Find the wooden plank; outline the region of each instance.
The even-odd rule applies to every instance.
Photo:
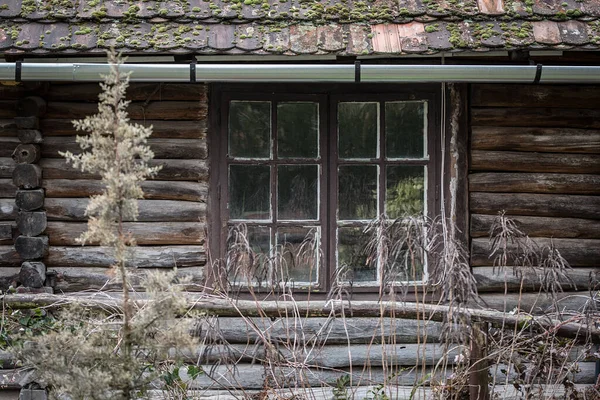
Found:
[[[163,166],[154,179],[158,180],[175,181],[207,181],[208,173],[207,162],[204,160],[154,159],[149,164],[153,166]],[[40,160],[39,164],[43,171],[43,178],[48,180],[53,179],[95,179],[99,176],[87,172],[83,172],[66,163],[63,159],[46,159]]]
[[[139,211],[138,222],[194,222],[199,223],[205,220],[206,210],[206,205],[203,203],[184,201],[166,200],[139,200],[138,205]],[[48,221],[86,221],[85,209],[89,200],[88,198],[46,198],[45,205]]]
[[[15,221],[18,211],[18,209],[15,203],[15,198],[2,198],[0,201],[0,221]]]
[[[470,205],[471,213],[488,214],[495,215],[499,212],[504,210],[508,215],[531,216],[558,217],[593,219],[600,219],[600,197],[596,196],[561,195],[555,194],[495,193],[474,192],[470,194]]]
[[[440,322],[394,318],[356,318],[348,317],[343,317],[332,318],[313,317],[296,319],[292,318],[257,318],[225,317],[202,319],[195,328],[195,333],[202,340],[207,340],[211,337],[221,337],[229,343],[255,343],[260,341],[259,332],[267,334],[269,339],[275,343],[284,344],[294,340],[301,344],[319,343],[324,345],[347,344],[408,343],[435,343],[439,341],[442,326]]]
[[[207,155],[206,141],[198,139],[176,139],[152,138],[148,140],[148,144],[154,153],[155,159],[205,159]],[[58,152],[70,151],[75,154],[81,153],[81,149],[74,136],[68,136],[66,137],[45,137],[42,149],[42,156],[49,158],[63,158]],[[0,138],[0,147],[3,141]],[[15,147],[20,142],[16,141]],[[0,156],[2,156],[2,150],[0,150]]]
[[[600,109],[595,108],[581,109],[549,108],[522,108],[518,107],[500,108],[483,108],[473,107],[471,110],[472,126],[494,126],[517,127],[537,127],[598,129],[600,128]]]
[[[597,267],[600,263],[600,240],[596,239],[562,239],[540,238],[532,238],[533,242],[542,247],[553,245],[568,262],[573,267]],[[490,243],[488,238],[474,238],[471,242],[471,266],[489,266],[493,260],[490,256]],[[509,252],[516,252],[516,246],[511,244],[508,247]]]
[[[163,245],[178,244],[182,245],[195,244],[203,244],[205,240],[205,232],[206,226],[199,222],[161,222],[157,223],[145,222],[136,222],[132,223],[125,223],[124,228],[127,233],[132,235],[138,245]],[[47,226],[46,233],[49,237],[49,241],[50,245],[78,245],[77,238],[87,231],[87,223],[83,222],[64,222],[50,221]],[[97,245],[97,242],[90,242],[89,245]]]
[[[121,290],[121,283],[115,278],[115,274],[113,268],[91,267],[54,267],[48,271],[53,273],[50,278],[55,291],[67,293],[94,290]],[[177,269],[177,277],[189,279],[185,287],[189,291],[202,291],[203,273],[204,267],[188,267]],[[151,268],[145,269],[133,269],[129,271],[129,277],[128,282],[137,290],[142,290],[143,288],[141,284],[142,280],[147,273],[156,270]]]
[[[543,274],[543,270],[526,267],[510,267],[502,269],[488,266],[483,266],[479,267],[473,267],[472,272],[477,282],[477,288],[480,293],[489,292],[502,292],[507,289],[510,292],[528,292],[540,290]],[[598,268],[575,268],[567,272],[570,279],[561,279],[560,283],[564,291],[579,290],[586,290],[596,287],[600,284],[600,273]]]
[[[582,174],[561,174],[539,173],[475,173],[469,175],[469,191],[474,192],[497,192],[520,193],[546,193],[569,194],[600,194],[600,175]]]
[[[520,230],[531,237],[577,238],[588,239],[600,239],[600,224],[597,220],[573,218],[560,218],[507,215],[507,217],[512,219],[517,225]],[[470,233],[471,237],[488,237],[490,229],[496,216],[492,215],[474,214],[471,217]]]
[[[472,97],[471,101],[473,107],[523,107],[527,108],[536,107],[565,108],[586,108],[594,104],[600,104],[600,87],[596,85],[535,85],[509,84],[472,84]]]
[[[471,170],[476,171],[495,171],[512,172],[569,173],[600,174],[600,155],[580,154],[544,153],[522,152],[493,151],[472,150],[471,155]]]
[[[0,179],[0,198],[14,198],[16,194],[17,188],[13,184],[12,179]]]
[[[203,266],[206,262],[206,254],[204,246],[141,246],[135,248],[133,259],[127,264],[131,267],[138,268],[153,268],[196,267]],[[115,263],[112,254],[112,249],[104,247],[94,246],[79,246],[75,247],[71,246],[51,246],[44,262],[48,268],[63,267],[110,267]]]
[[[154,101],[149,103],[141,102],[133,102],[128,106],[127,111],[131,119],[147,119],[170,120],[202,120],[206,118],[207,114],[207,105],[198,101]],[[47,103],[47,111],[44,117],[55,119],[81,119],[98,112],[98,104],[81,102],[57,102],[51,101]],[[0,111],[0,118],[11,117],[8,115],[3,115]]]
[[[207,92],[206,85],[200,84],[154,83],[139,83],[131,82],[127,90],[126,99],[132,101],[153,101],[194,100],[203,102],[207,102]],[[98,102],[98,96],[101,91],[100,86],[96,83],[69,83],[67,84],[51,84],[44,96],[49,101],[63,101],[68,102],[73,101]]]
[[[132,118],[131,123],[140,124],[144,126],[153,126],[152,138],[202,138],[206,137],[206,120],[182,121],[175,122],[151,119],[133,120]],[[51,119],[45,118],[40,121],[41,126],[41,130],[44,134],[44,137],[57,136],[64,136],[83,135],[87,132],[76,131],[70,119]]]
[[[600,130],[561,128],[527,128],[474,126],[472,129],[471,148],[477,150],[496,150],[565,153],[589,153],[596,154],[600,153]]]
[[[12,178],[12,174],[16,166],[16,163],[9,157],[0,157],[0,178]]]
[[[162,200],[180,200],[206,202],[208,189],[206,184],[202,182],[170,181],[146,181],[142,183],[145,199]],[[46,188],[46,197],[50,198],[57,197],[88,197],[102,193],[104,186],[100,180],[60,179],[53,179],[49,180],[43,180],[43,187]],[[2,196],[2,180],[0,180],[0,197],[9,197],[7,196]],[[10,185],[12,186],[12,180],[8,180]],[[5,193],[11,193],[9,190]]]

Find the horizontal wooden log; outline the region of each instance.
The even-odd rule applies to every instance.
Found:
[[[128,261],[128,265],[135,268],[155,268],[194,267],[203,266],[206,262],[206,254],[204,246],[145,246],[135,248],[133,259]],[[73,247],[51,246],[47,256],[44,261],[48,268],[65,267],[111,267],[114,263],[114,259],[110,248],[95,246],[79,246]]]
[[[522,108],[518,107],[500,108],[479,108],[475,107],[471,109],[472,123],[473,126],[494,126],[517,127],[536,127],[596,129],[600,129],[600,110],[596,108],[578,109],[552,108]]]
[[[12,178],[12,174],[14,170],[16,165],[12,158],[8,157],[0,157],[0,178]]]
[[[45,211],[19,211],[16,220],[17,227],[20,233],[27,236],[35,236],[39,235],[45,231],[47,226],[47,217]]]
[[[15,249],[13,245],[0,245],[0,267],[4,268],[7,267],[20,267],[22,262],[24,261],[19,255]]]
[[[186,138],[190,139],[205,138],[207,126],[205,120],[186,121],[182,120],[176,122],[170,121],[156,120],[151,117],[145,120],[133,120],[130,122],[148,126],[153,126],[152,138]],[[40,121],[41,129],[44,133],[45,138],[53,136],[69,136],[86,134],[86,132],[76,131],[71,121],[67,119],[51,119],[45,118]],[[1,125],[2,120],[0,120],[0,129]]]
[[[10,137],[0,137],[0,157],[11,157],[14,150],[21,143],[18,138],[19,137],[12,136],[8,136]]]
[[[2,222],[4,223],[0,223],[0,245],[5,244],[12,244],[13,242],[13,236],[14,224],[10,222]]]
[[[17,131],[17,135],[20,142],[26,144],[41,144],[43,141],[43,136],[39,130],[29,129],[20,129]]]
[[[150,161],[150,165],[162,167],[154,179],[171,181],[175,180],[184,181],[206,181],[208,178],[208,172],[206,160],[184,160],[174,159],[172,160],[158,159]],[[94,179],[99,176],[87,172],[83,172],[66,163],[64,159],[52,159],[44,158],[40,160],[39,164],[43,169],[43,179]]]
[[[554,173],[600,174],[600,155],[582,154],[566,154],[522,152],[494,151],[475,150],[471,152],[471,170],[476,171],[531,172]]]
[[[39,165],[35,164],[17,164],[14,168],[12,176],[13,178],[13,184],[17,187],[21,189],[36,189],[41,187],[42,181],[42,171]]]
[[[23,211],[33,211],[42,208],[44,204],[45,195],[43,189],[36,189],[34,190],[18,190],[15,197],[15,203],[17,207]]]
[[[194,139],[150,138],[148,144],[154,153],[155,158],[160,159],[205,159],[207,155],[206,144],[205,140]],[[70,151],[75,154],[79,154],[81,149],[74,136],[68,136],[64,137],[49,137],[45,138],[41,156],[51,158],[63,158],[58,152]]]
[[[302,345],[309,345],[315,343],[326,345],[355,344],[404,343],[435,343],[439,341],[442,327],[441,323],[434,321],[430,321],[394,318],[324,318],[316,317],[295,319],[291,318],[274,318],[269,317],[244,319],[240,317],[221,317],[217,318],[200,319],[193,333],[202,340],[208,340],[212,337],[219,337],[228,342],[243,344],[260,342],[261,338],[266,336],[272,343],[285,344],[293,340]]]
[[[16,137],[17,135],[17,127],[14,119],[0,119],[0,137]]]
[[[16,163],[20,164],[24,163],[31,164],[38,162],[41,157],[42,153],[40,146],[35,144],[19,144],[13,152],[11,156]]]
[[[156,101],[193,100],[203,102],[207,102],[207,90],[205,85],[199,84],[195,85],[189,84],[165,83],[130,83],[126,95],[127,100],[134,101]],[[44,96],[50,101],[62,101],[69,102],[74,101],[93,102],[97,102],[101,89],[97,83],[69,83],[67,84],[51,84]]]
[[[31,82],[22,82],[18,83],[14,82],[2,82],[0,85],[0,98],[7,99],[18,99],[24,97],[39,88],[40,84]]]
[[[486,266],[480,267],[473,267],[472,272],[477,282],[477,288],[480,293],[487,292],[501,292],[505,290],[512,292],[516,292],[520,291],[527,292],[536,291],[540,290],[543,274],[543,270],[535,268],[525,267],[519,267],[497,268]],[[564,291],[582,290],[584,291],[596,287],[600,284],[600,270],[597,268],[575,268],[568,271],[569,278],[563,279],[559,282]]]
[[[568,262],[573,267],[597,267],[600,263],[600,240],[594,239],[561,239],[539,238],[532,239],[539,247],[544,247],[553,245]],[[490,243],[488,238],[474,238],[471,243],[471,266],[488,266],[493,260],[490,256]],[[516,252],[515,246],[509,245],[508,250]]]
[[[122,286],[115,277],[114,271],[110,268],[92,267],[53,267],[50,271],[50,282],[56,293],[63,293],[88,291],[93,290],[120,290]],[[187,284],[185,288],[189,291],[195,291],[202,290],[203,286],[203,273],[204,267],[188,267],[177,269],[177,277],[186,279]],[[136,290],[143,290],[141,283],[146,274],[156,270],[151,268],[143,269],[130,269],[128,275],[128,283]]]
[[[10,198],[4,199],[0,199],[0,221],[14,221],[18,213],[18,209],[15,203],[15,199]]]
[[[170,120],[201,120],[206,118],[207,114],[207,104],[196,101],[153,101],[148,103],[142,102],[132,102],[127,109],[130,119],[147,119]],[[99,112],[97,104],[80,102],[56,102],[52,101],[47,103],[47,110],[46,117],[53,119],[81,119]],[[9,117],[4,115],[0,112],[0,118],[4,118]]]
[[[592,104],[600,104],[600,87],[592,85],[538,85],[534,86],[530,85],[514,84],[474,84],[472,87],[472,106],[477,107],[522,107],[526,108],[537,107],[563,108],[584,108],[588,107]]]
[[[474,192],[496,192],[519,193],[547,193],[570,194],[600,194],[600,175],[580,174],[515,173],[475,173],[469,175],[469,191]]]
[[[170,181],[146,181],[142,183],[145,199],[166,200],[206,201],[208,191],[207,184],[200,182]],[[55,197],[88,197],[102,193],[104,186],[100,180],[60,179],[43,179],[43,186],[46,190],[46,196],[50,198]]]
[[[505,193],[494,193],[474,192],[470,194],[470,209],[472,213],[487,214],[495,215],[501,211],[505,211],[508,215],[531,216],[558,217],[592,219],[600,219],[600,197],[596,196],[562,195],[549,194]]]
[[[124,230],[133,237],[138,245],[168,245],[172,244],[176,245],[201,244],[205,242],[205,225],[199,222],[134,222],[124,224]],[[50,245],[78,245],[76,239],[87,230],[87,223],[83,222],[64,222],[50,221],[46,229],[46,232],[50,239]],[[97,242],[93,242],[89,245],[97,245]]]
[[[15,197],[17,190],[12,181],[12,179],[2,178],[4,179],[0,179],[0,198],[10,198]],[[0,170],[1,172],[1,168],[0,166]]]
[[[600,224],[597,220],[573,218],[534,217],[524,216],[508,215],[517,225],[520,230],[531,237],[577,238],[588,239],[600,239]],[[492,215],[474,214],[471,217],[471,222],[470,233],[471,237],[487,237],[496,216]]]
[[[138,222],[194,222],[199,223],[205,220],[206,212],[206,207],[204,203],[169,200],[138,200],[139,211]],[[48,221],[87,221],[85,214],[85,209],[89,200],[86,198],[46,198],[45,203],[45,208],[47,213]]]
[[[17,101],[15,100],[0,100],[0,118],[13,118],[17,116]]]
[[[39,128],[39,118],[35,116],[29,116],[23,117],[19,116],[14,118],[14,122],[18,130],[38,130]]]
[[[471,148],[477,150],[494,150],[547,152],[558,153],[589,153],[596,154],[600,153],[600,130],[575,129],[567,128],[531,128],[497,127],[474,126],[472,129]]]
[[[32,116],[37,117],[41,117],[45,115],[47,110],[47,105],[46,101],[42,97],[36,96],[29,96],[18,100],[17,107],[17,115],[21,117],[28,117]]]
[[[48,236],[41,236],[31,237],[20,235],[15,240],[15,249],[21,257],[25,260],[40,259],[46,255],[48,250]]]
[[[504,293],[482,293],[480,296],[483,306],[497,311],[509,313],[518,310],[540,316],[558,312],[555,307],[557,304],[560,312],[581,312],[585,307],[589,307],[590,298],[589,292],[577,291],[558,293],[556,296],[556,303],[553,298],[544,293],[509,293],[505,295]]]

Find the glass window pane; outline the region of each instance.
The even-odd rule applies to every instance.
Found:
[[[277,207],[279,220],[318,219],[318,165],[283,165],[278,167],[278,202]]]
[[[339,157],[348,159],[365,158],[376,158],[378,154],[379,103],[343,102],[338,104],[338,147]]]
[[[280,103],[277,105],[278,155],[281,158],[318,158],[318,131],[319,127],[318,112],[318,103],[299,102],[297,103]]]
[[[271,153],[270,149],[271,113],[271,102],[266,102],[230,101],[229,120],[229,156],[243,158],[269,158]]]
[[[320,238],[318,227],[284,227],[277,230],[277,246],[281,261],[281,265],[280,269],[277,273],[281,281],[286,282],[316,282],[318,278]]]
[[[424,256],[422,248],[414,248],[409,250],[405,244],[402,248],[398,248],[389,254],[389,259],[387,264],[385,267],[386,282],[415,281],[419,281],[423,280],[424,272]]]
[[[228,232],[226,261],[228,276],[231,281],[240,283],[265,283],[270,281],[271,277],[271,259],[270,255],[271,243],[270,227],[260,226],[248,226],[244,224],[234,226],[230,226]]]
[[[230,218],[235,219],[260,220],[270,219],[270,167],[258,165],[229,165],[229,208]]]
[[[420,102],[387,102],[385,105],[385,126],[386,148],[386,157],[391,158],[421,158],[425,156],[425,123],[426,103]]]
[[[377,206],[378,174],[378,167],[373,165],[339,166],[338,201],[338,220],[366,220],[376,218],[378,213]]]
[[[425,167],[419,166],[388,166],[386,180],[386,197],[385,204],[387,216],[392,219],[401,218],[407,216],[414,216],[423,215],[424,211],[425,197]]]
[[[364,228],[358,227],[343,227],[338,229],[338,244],[337,248],[338,252],[337,263],[339,278],[342,281],[360,282],[373,281],[377,281],[377,269],[376,262],[369,262],[367,247],[369,242],[368,234],[363,233]]]

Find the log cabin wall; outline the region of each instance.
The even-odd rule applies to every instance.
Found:
[[[588,86],[507,85],[477,84],[471,86],[471,153],[469,181],[470,210],[471,263],[481,292],[504,291],[503,272],[493,274],[492,261],[489,257],[489,244],[488,233],[495,216],[502,210],[515,220],[520,229],[541,245],[553,244],[574,269],[570,272],[573,283],[563,282],[565,304],[574,298],[574,289],[585,290],[598,285],[600,251],[600,86]],[[521,282],[511,271],[507,274],[509,292],[518,292]],[[535,278],[528,278],[523,291],[534,292],[540,288]],[[533,309],[543,311],[542,303]],[[571,306],[582,305],[575,302]]]

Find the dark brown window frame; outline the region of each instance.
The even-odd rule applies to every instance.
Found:
[[[375,101],[383,104],[387,101],[428,101],[427,136],[427,153],[429,157],[428,162],[404,160],[396,163],[400,165],[428,165],[427,182],[427,217],[434,217],[440,214],[440,185],[442,185],[441,158],[442,145],[440,141],[442,101],[441,85],[436,84],[401,85],[354,84],[215,84],[211,85],[209,111],[210,116],[209,143],[210,176],[209,185],[209,251],[213,259],[223,259],[228,221],[224,218],[226,202],[225,194],[228,181],[226,156],[228,105],[230,100],[271,101],[317,101],[324,109],[318,114],[328,116],[319,120],[321,133],[319,137],[324,178],[320,180],[320,185],[327,187],[329,194],[321,190],[321,198],[320,217],[322,221],[322,252],[325,258],[317,292],[326,292],[330,288],[334,278],[335,253],[334,248],[336,241],[337,179],[330,179],[333,169],[339,165],[335,140],[337,124],[330,121],[336,121],[336,107],[329,106],[342,100],[361,101]],[[222,266],[217,262],[210,266],[207,285],[213,285],[220,275]],[[372,293],[378,290],[378,286],[356,287],[352,291],[359,293]],[[381,156],[377,165],[395,165],[394,161],[387,161]],[[380,110],[380,125],[384,127],[385,110]],[[379,173],[380,187],[385,179],[385,174]],[[270,160],[265,163],[270,165],[275,162]],[[345,160],[342,164],[353,164]]]

